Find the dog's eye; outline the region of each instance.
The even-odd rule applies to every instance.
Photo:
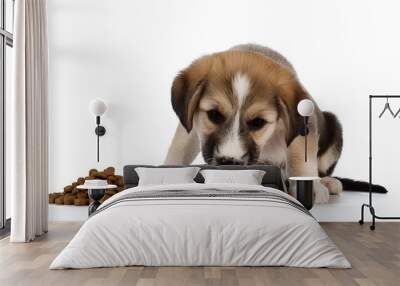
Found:
[[[207,115],[209,120],[215,124],[222,124],[225,119],[223,115],[217,110],[214,109],[212,110],[207,111]]]
[[[257,117],[251,120],[247,123],[250,130],[258,130],[262,128],[267,122],[263,119],[259,117]]]

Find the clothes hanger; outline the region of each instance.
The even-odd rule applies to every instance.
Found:
[[[395,115],[390,106],[388,99],[388,97],[386,98],[387,100],[387,102],[386,102],[383,110],[379,116],[380,119],[386,111],[387,109],[390,112],[393,117],[396,117],[400,110],[396,112],[396,115]]]
[[[399,110],[395,113],[394,117],[396,118],[399,113],[400,115],[400,107]]]
[[[395,119],[400,113],[400,107],[394,115],[393,115]]]

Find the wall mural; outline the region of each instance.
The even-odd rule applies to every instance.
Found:
[[[228,50],[204,56],[196,60],[177,75],[172,84],[171,95],[172,107],[180,122],[171,143],[164,163],[168,165],[190,165],[200,153],[208,165],[273,165],[281,168],[288,192],[299,199],[295,191],[299,189],[298,182],[288,178],[293,177],[322,178],[311,182],[310,191],[314,190],[315,199],[314,203],[327,203],[331,194],[340,194],[342,190],[369,191],[369,183],[331,176],[341,155],[343,144],[342,127],[336,115],[330,112],[321,110],[319,106],[301,83],[294,68],[288,60],[279,53],[267,47],[251,44],[236,46]],[[109,184],[114,184],[117,188],[107,191],[101,202],[124,189],[123,176],[115,174],[114,166],[100,172],[95,169],[89,170],[89,176],[79,178],[71,184],[64,187],[63,192],[49,193],[49,203],[73,205],[88,205],[90,202],[87,190],[78,188],[85,183],[85,179],[104,179]],[[313,109],[306,123],[299,109],[299,103],[305,100],[312,102]],[[372,192],[387,193],[386,188],[379,185],[372,185]]]

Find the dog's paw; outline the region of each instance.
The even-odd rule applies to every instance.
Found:
[[[329,191],[327,187],[321,183],[317,181],[315,181],[314,184],[314,193],[313,191],[314,197],[314,202],[315,204],[319,204],[328,203],[329,201],[330,196]]]
[[[332,194],[337,195],[341,193],[343,189],[343,185],[342,184],[338,179],[331,177],[323,177],[320,182],[328,189],[330,194]]]

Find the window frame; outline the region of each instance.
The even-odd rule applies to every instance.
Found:
[[[10,227],[10,219],[6,219],[6,201],[5,178],[5,119],[6,121],[5,114],[6,80],[6,52],[7,46],[13,48],[13,33],[7,31],[6,26],[6,21],[7,16],[6,5],[6,0],[0,0],[1,10],[0,33],[0,104],[0,237],[4,236],[5,234],[9,233]],[[14,14],[15,1],[12,0],[13,7],[12,12]],[[11,17],[15,17],[12,14]]]

